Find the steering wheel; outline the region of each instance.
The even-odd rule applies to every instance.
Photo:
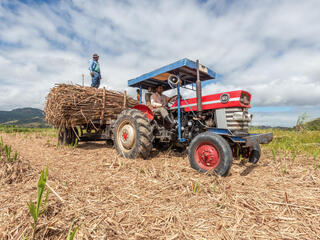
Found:
[[[172,104],[170,105],[174,104],[174,102],[178,99],[177,95],[170,97],[167,102],[165,106],[168,107],[169,107],[169,104]]]

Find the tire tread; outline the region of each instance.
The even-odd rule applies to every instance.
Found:
[[[114,123],[113,136],[113,140],[115,144],[116,149],[119,154],[129,158],[134,158],[141,157],[145,159],[148,158],[152,149],[152,138],[153,140],[152,131],[152,127],[148,119],[143,113],[138,110],[134,109],[128,109],[123,111],[119,114],[115,124]],[[117,145],[116,136],[117,138],[117,129],[120,123],[125,119],[129,119],[134,125],[137,131],[137,140],[136,138],[137,144],[133,148],[133,149],[126,153],[123,153]]]

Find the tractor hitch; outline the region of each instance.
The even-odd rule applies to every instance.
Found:
[[[251,134],[245,137],[243,137],[246,141],[246,147],[251,147],[255,145],[256,143],[261,144],[266,144],[270,143],[273,139],[273,133],[267,133],[263,134]]]

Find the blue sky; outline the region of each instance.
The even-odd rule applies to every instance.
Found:
[[[320,1],[316,0],[301,1],[297,0],[283,1],[268,0],[264,1],[224,1],[219,0],[197,1],[169,0],[165,1],[131,0],[87,1],[83,0],[65,1],[10,1],[0,0],[0,110],[8,110],[20,107],[34,107],[43,108],[46,94],[55,83],[81,83],[81,74],[85,73],[85,84],[89,86],[88,61],[94,51],[99,53],[103,77],[102,85],[110,89],[122,90],[127,88],[127,80],[182,58],[199,59],[201,63],[211,68],[219,74],[218,81],[204,86],[204,94],[243,89],[251,92],[254,117],[254,124],[289,126],[294,125],[299,115],[305,112],[312,118],[320,117],[320,33]],[[127,89],[133,94],[134,90]]]

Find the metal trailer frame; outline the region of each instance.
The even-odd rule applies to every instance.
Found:
[[[142,90],[157,86],[159,84],[163,86],[164,91],[172,89],[167,80],[170,74],[176,74],[181,80],[181,84],[177,84],[176,88],[178,99],[178,104],[177,108],[178,114],[178,139],[181,143],[187,140],[181,137],[181,110],[180,89],[181,87],[193,90],[193,85],[196,84],[197,104],[198,114],[201,114],[202,106],[202,101],[201,82],[214,79],[216,78],[216,73],[207,67],[200,64],[198,60],[195,62],[186,58],[175,62],[130,80],[128,80],[128,87],[138,87],[140,90],[140,104],[142,104]],[[273,133],[259,134],[249,134],[246,136],[242,137],[234,135],[229,129],[217,128],[209,128],[208,131],[226,137],[235,143],[239,143],[243,144],[247,147],[252,147],[256,144],[264,144],[270,142],[273,137]],[[191,84],[191,89],[187,86]]]

